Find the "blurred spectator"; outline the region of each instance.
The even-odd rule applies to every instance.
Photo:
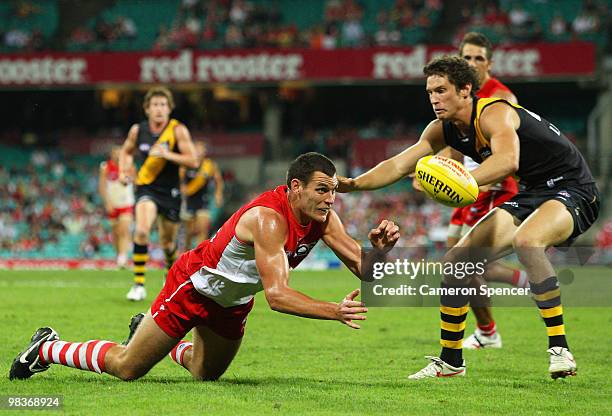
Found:
[[[342,27],[342,39],[341,41],[343,46],[353,47],[357,47],[362,45],[364,41],[364,31],[362,25],[357,19],[353,18],[352,19],[345,21]]]
[[[556,12],[551,21],[549,29],[550,33],[553,37],[562,37],[567,34],[568,30],[568,24],[560,12]]]
[[[599,28],[599,18],[595,11],[587,8],[583,8],[573,21],[572,24],[572,28],[575,34],[578,36],[585,34],[596,33]]]

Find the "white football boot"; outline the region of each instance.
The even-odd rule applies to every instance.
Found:
[[[557,347],[548,348],[547,352],[550,354],[550,360],[549,373],[553,379],[564,378],[567,376],[576,376],[577,367],[576,362],[571,352],[566,347]]]
[[[147,295],[145,287],[142,285],[133,285],[130,289],[126,296],[127,300],[134,301],[143,301],[146,297]]]
[[[446,377],[465,376],[466,371],[465,360],[460,367],[454,367],[441,360],[439,357],[429,356],[424,357],[432,361],[429,364],[421,370],[407,377],[412,380],[418,380],[427,378]]]
[[[491,336],[484,335],[480,329],[476,328],[475,332],[473,333],[463,341],[463,348],[468,349],[496,348],[502,348],[502,340],[500,335],[497,331]]]

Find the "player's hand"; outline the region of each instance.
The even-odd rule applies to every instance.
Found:
[[[355,190],[354,181],[354,179],[341,176],[337,176],[338,181],[338,185],[337,192],[342,193],[346,193],[351,192]]]
[[[413,187],[416,191],[423,192],[423,189],[419,181],[417,180],[416,176],[417,175],[413,173],[408,176],[412,178],[412,183]]]
[[[159,143],[155,143],[151,148],[149,151],[149,156],[157,157],[166,159],[169,152],[169,151],[166,145]]]
[[[113,208],[111,204],[109,203],[105,203],[105,210],[107,214],[110,214],[113,210]]]
[[[383,220],[379,225],[379,226],[371,230],[368,234],[368,238],[374,248],[387,252],[396,244],[400,236],[399,228],[393,221]]]
[[[360,325],[354,322],[356,320],[366,320],[366,316],[361,314],[367,313],[368,309],[364,306],[363,302],[353,300],[360,294],[360,289],[356,289],[348,294],[338,306],[337,314],[338,316],[337,320],[354,329],[360,329]]]

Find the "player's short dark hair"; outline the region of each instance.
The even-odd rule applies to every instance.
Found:
[[[331,177],[336,174],[336,170],[335,166],[331,160],[322,154],[315,152],[309,152],[298,156],[289,166],[286,181],[289,188],[292,180],[297,179],[305,183],[309,182],[314,172],[319,171]]]
[[[462,54],[464,46],[467,44],[470,44],[486,48],[486,57],[489,62],[492,58],[492,52],[493,46],[491,42],[484,34],[476,32],[467,32],[463,38],[459,47],[459,53]]]
[[[175,107],[173,96],[171,92],[168,88],[160,86],[158,87],[154,87],[148,90],[144,98],[143,103],[143,109],[146,111],[152,98],[156,96],[164,97],[167,99],[170,110],[173,110]]]
[[[472,85],[471,93],[473,97],[480,87],[479,77],[476,69],[472,68],[466,60],[458,56],[452,56],[446,55],[432,60],[424,67],[423,72],[426,77],[434,75],[442,76],[446,76],[450,83],[458,90],[463,88],[468,84]]]

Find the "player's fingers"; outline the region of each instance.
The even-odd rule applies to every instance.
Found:
[[[345,320],[362,320],[362,321],[367,319],[367,316],[363,315],[353,314],[349,314],[344,316]]]
[[[351,301],[356,298],[359,294],[360,293],[360,289],[355,289],[345,297],[345,300]]]
[[[361,306],[355,306],[351,307],[348,307],[340,309],[342,313],[347,314],[352,314],[367,313],[368,311],[369,310],[365,307]]]
[[[349,321],[343,321],[344,324],[354,329],[360,329],[360,325],[357,324],[353,322]]]
[[[344,300],[346,301],[342,302],[342,307],[344,308],[363,307],[366,305],[363,302],[357,301],[352,300],[354,301]]]
[[[385,230],[389,222],[388,220],[384,219],[383,219],[377,228],[379,229],[377,230],[383,231]]]

